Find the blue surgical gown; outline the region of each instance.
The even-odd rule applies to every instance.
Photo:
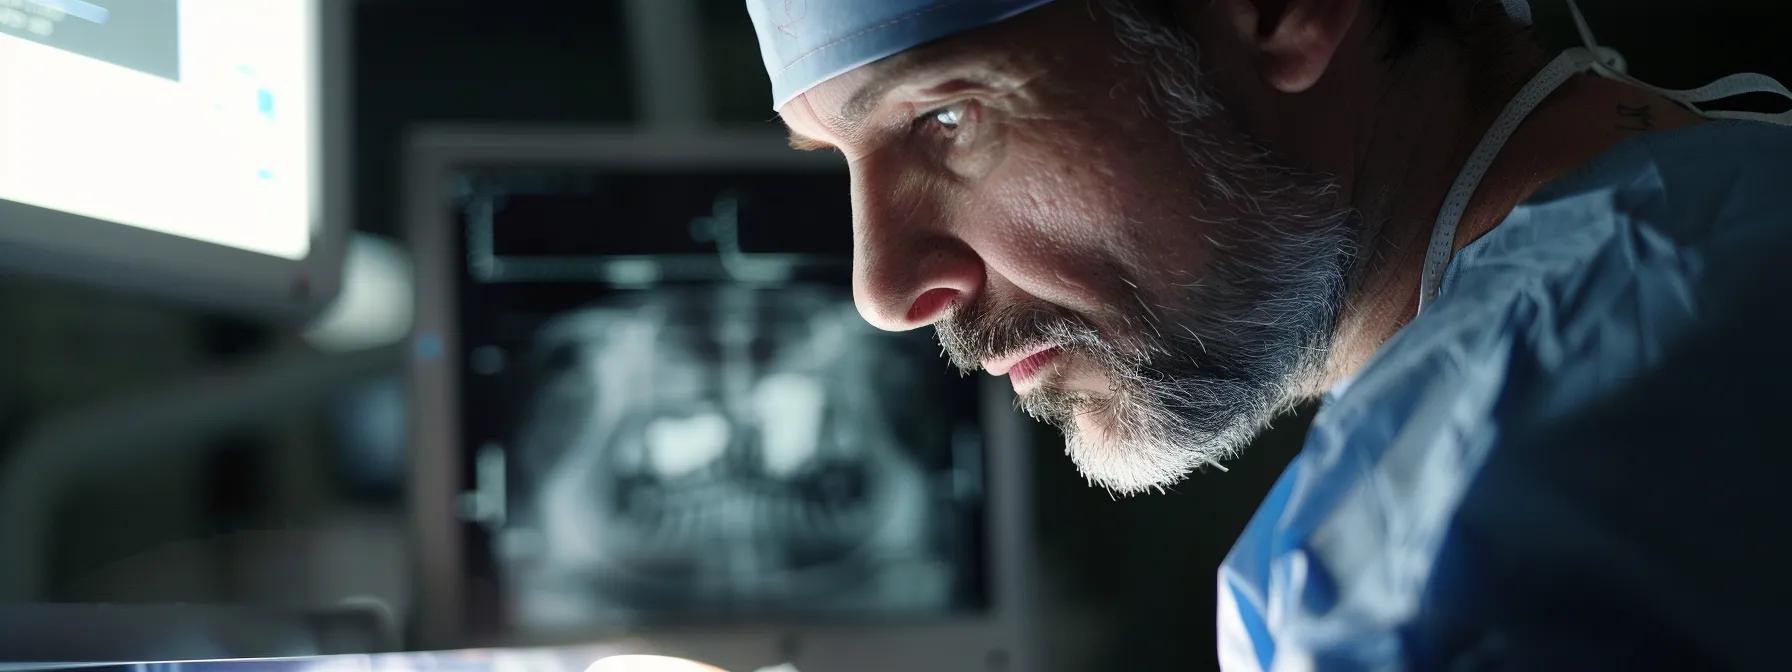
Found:
[[[1792,669],[1792,425],[1787,390],[1792,371],[1792,305],[1792,130],[1752,122],[1719,121],[1633,137],[1546,186],[1452,259],[1437,301],[1393,337],[1353,379],[1328,395],[1302,449],[1262,503],[1218,573],[1220,659],[1228,670],[1577,669]]]

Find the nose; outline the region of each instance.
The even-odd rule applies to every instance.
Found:
[[[924,190],[881,187],[855,166],[853,181],[854,239],[853,287],[855,304],[863,317],[872,325],[888,331],[905,331],[929,325],[942,318],[955,305],[972,300],[983,287],[986,269],[980,257],[957,233]]]

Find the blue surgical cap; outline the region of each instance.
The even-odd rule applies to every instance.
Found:
[[[774,110],[823,81],[869,63],[960,32],[992,24],[1046,4],[1053,0],[747,0],[748,9],[755,26],[763,58],[773,85]]]
[[[861,66],[947,36],[1000,21],[1049,3],[1053,0],[746,0],[773,88],[774,111],[817,84]],[[1501,0],[1508,14],[1521,25],[1531,23],[1527,0]]]

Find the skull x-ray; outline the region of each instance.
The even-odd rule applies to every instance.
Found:
[[[503,436],[493,437],[507,463],[505,517],[492,531],[493,558],[506,596],[507,619],[524,629],[551,629],[648,619],[810,615],[880,617],[943,614],[976,607],[979,601],[981,460],[973,384],[949,372],[926,337],[880,333],[863,324],[844,289],[827,285],[762,287],[717,284],[606,293],[603,299],[550,314],[504,353],[506,389],[520,391]]]

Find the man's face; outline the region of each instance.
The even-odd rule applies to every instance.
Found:
[[[878,327],[900,331],[932,324],[955,365],[1009,376],[1025,410],[1064,429],[1070,455],[1091,481],[1123,494],[1163,487],[1241,447],[1322,362],[1350,261],[1355,225],[1328,180],[1287,167],[1238,129],[1200,78],[1186,36],[1114,8],[1099,20],[1071,1],[855,70],[822,83],[780,109],[796,144],[836,147],[849,162],[854,200],[854,291],[861,314]]]

